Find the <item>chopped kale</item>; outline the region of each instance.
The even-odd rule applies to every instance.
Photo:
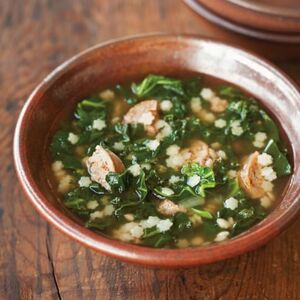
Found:
[[[210,102],[202,97],[203,82],[197,77],[182,80],[161,75],[151,75],[131,85],[119,84],[112,88],[117,98],[107,101],[98,96],[91,96],[84,99],[76,105],[72,120],[64,123],[53,136],[50,146],[52,156],[56,163],[53,168],[54,175],[63,185],[66,174],[72,179],[68,190],[63,197],[64,206],[81,219],[87,228],[114,237],[114,230],[122,230],[128,226],[126,238],[131,237],[130,241],[157,248],[167,248],[191,246],[194,238],[200,238],[207,242],[213,242],[219,232],[226,230],[229,238],[244,232],[262,220],[269,213],[269,208],[264,208],[262,199],[251,199],[238,178],[244,163],[244,157],[256,151],[267,153],[273,157],[272,167],[277,175],[274,186],[284,177],[293,172],[277,126],[272,117],[253,98],[246,95],[237,88],[223,85],[215,89],[213,94],[228,102],[227,108],[221,112],[213,112]],[[87,158],[93,154],[97,145],[114,152],[124,165],[124,172],[117,172],[114,160],[106,162],[106,181],[109,187],[104,188],[100,183],[91,180]],[[160,108],[156,115],[145,117],[147,123],[125,124],[122,120],[122,112],[139,102],[150,99],[157,100]],[[209,156],[210,163],[206,165],[198,160],[191,148],[192,143],[199,140],[207,144],[208,149],[199,149],[199,154]],[[225,229],[219,226],[218,217],[228,221],[232,225]],[[148,133],[147,126],[152,116],[155,133]],[[209,113],[214,115],[210,122],[202,116]],[[234,207],[225,205],[230,198],[234,198]],[[198,110],[193,108],[194,101],[200,99]],[[260,143],[255,143],[257,137],[264,137]],[[174,166],[170,162],[173,158],[176,162]],[[161,103],[167,100],[165,108]],[[162,202],[166,207],[161,210]],[[183,152],[188,156],[183,158]],[[274,190],[275,198],[278,192]],[[175,152],[170,151],[174,147]]]
[[[288,161],[284,153],[280,151],[277,145],[274,140],[270,140],[265,149],[264,148],[264,152],[272,156],[274,161],[273,165],[274,169],[278,176],[283,176],[291,174],[291,166]]]

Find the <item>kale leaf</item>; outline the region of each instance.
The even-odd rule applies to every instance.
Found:
[[[97,200],[98,196],[92,192],[89,188],[83,187],[79,187],[70,192],[65,196],[64,201],[65,206],[73,211],[77,214],[83,216],[88,216],[88,215],[90,211],[87,207],[87,202],[91,200]]]
[[[131,87],[134,95],[140,99],[142,98],[153,97],[160,100],[167,98],[180,97],[185,100],[191,98],[189,97],[198,96],[200,92],[201,86],[200,78],[198,77],[190,79],[180,80],[160,75],[148,75],[145,79],[138,83],[133,83]]]
[[[52,144],[51,142],[50,148],[52,155],[56,160],[61,160],[63,163],[65,169],[76,170],[82,169],[82,165],[79,159],[73,155],[73,146],[69,141],[68,139],[69,133],[64,131],[58,131],[54,136],[52,139]]]
[[[110,186],[111,186],[112,192],[121,194],[122,193],[127,190],[131,188],[133,189],[138,197],[139,200],[144,200],[147,195],[148,191],[148,189],[146,185],[145,172],[141,170],[139,175],[135,177],[130,173],[129,169],[126,169],[123,173],[119,174],[120,173],[109,172],[106,177],[106,179]]]
[[[146,197],[148,193],[148,190],[145,179],[145,172],[142,170],[140,173],[136,182],[135,185],[136,194],[137,194],[139,199],[142,200],[144,200]]]
[[[172,233],[177,234],[175,233],[180,233],[188,231],[192,229],[192,223],[188,216],[184,213],[176,213],[173,219]]]
[[[244,98],[243,95],[240,90],[234,87],[220,85],[217,89],[217,93],[219,96],[232,101],[237,100],[243,99]]]
[[[191,208],[191,211],[196,214],[203,218],[209,219],[213,219],[213,217],[211,213],[207,211],[203,210],[195,209],[196,208]]]
[[[117,84],[119,85],[116,85],[115,89],[118,93],[124,97],[125,97],[126,102],[131,105],[136,103],[138,101],[136,97],[132,91],[132,89],[122,85]]]
[[[272,156],[273,158],[273,167],[278,176],[283,176],[291,174],[291,166],[289,162],[284,153],[281,152],[278,147],[274,140],[270,140],[264,150],[264,152]]]
[[[148,75],[144,80],[137,84],[133,83],[132,88],[133,93],[139,98],[154,97],[164,97],[168,95],[171,96],[177,95],[182,96],[184,95],[183,85],[181,80],[174,79],[163,76],[157,75]]]
[[[272,139],[276,142],[280,141],[279,140],[279,133],[277,125],[274,122],[265,111],[261,110],[260,109],[260,113],[263,119],[264,125],[264,127],[267,133],[268,137],[268,138]]]
[[[199,196],[191,187],[186,185],[187,186],[180,186],[178,192],[174,194],[165,193],[163,189],[160,187],[158,187],[154,188],[153,193],[159,198],[166,198],[177,201],[180,200],[184,199],[188,197],[190,198],[191,196],[194,197],[199,197]]]
[[[106,180],[109,185],[110,185],[112,192],[120,194],[128,189],[130,183],[130,179],[131,175],[127,168],[125,171],[121,173],[109,172],[106,176]]]
[[[182,167],[181,172],[186,178],[191,177],[196,175],[200,177],[199,183],[192,187],[185,183],[178,183],[175,189],[176,190],[174,194],[166,193],[162,187],[155,187],[153,193],[159,198],[167,198],[171,200],[178,201],[182,200],[187,199],[195,198],[194,202],[198,201],[200,203],[205,196],[205,190],[209,188],[215,188],[216,184],[213,170],[211,168],[202,166],[196,162],[191,163],[187,164]]]
[[[205,189],[210,188],[214,188],[216,185],[215,177],[214,175],[214,171],[210,168],[205,166],[201,166],[200,164],[196,162],[192,162],[187,164],[182,167],[181,172],[183,174],[188,177],[190,177],[195,176],[195,175],[200,177],[200,181],[199,182],[194,188],[196,194],[202,196],[200,197],[205,197]]]
[[[155,227],[151,227],[153,228],[146,228],[142,237],[142,239],[145,245],[152,246],[156,248],[161,248],[165,246],[173,240],[173,238],[170,233],[171,232],[161,232]]]
[[[217,216],[218,218],[222,218],[227,219],[231,216],[235,221],[232,231],[232,236],[236,235],[246,230],[264,218],[266,214],[266,212],[262,206],[258,203],[253,202],[252,200],[248,200],[245,198],[240,198],[238,201],[238,205],[237,209],[233,210],[224,207],[218,211]],[[235,194],[235,198],[239,198],[238,194]]]
[[[145,136],[145,133],[143,124],[128,124],[116,123],[114,127],[114,131],[118,134],[119,140],[125,142],[125,143],[139,139]]]
[[[72,145],[68,140],[69,132],[61,131],[59,131],[53,136],[51,145],[50,146],[51,151],[54,157],[54,158],[58,159],[59,158],[63,155],[65,154],[69,154],[73,151],[71,151]]]
[[[106,109],[107,103],[102,100],[98,97],[90,97],[78,103],[74,115],[77,120],[76,124],[79,128],[86,129],[91,129],[91,126],[94,120],[99,119],[105,120],[106,116]]]
[[[103,232],[102,231],[107,228],[113,224],[113,219],[108,217],[104,218],[97,218],[93,220],[89,220],[85,223],[85,227],[96,230]]]

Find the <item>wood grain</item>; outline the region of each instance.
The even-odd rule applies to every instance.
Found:
[[[0,299],[181,299],[300,299],[300,221],[296,223],[283,234],[264,247],[254,252],[223,262],[191,269],[169,270],[149,269],[124,263],[100,255],[70,240],[48,225],[34,210],[24,196],[17,181],[13,166],[12,155],[12,140],[14,127],[18,114],[31,90],[56,66],[74,54],[101,41],[136,33],[162,31],[201,34],[220,36],[268,55],[300,83],[300,58],[295,46],[286,46],[257,42],[215,28],[195,16],[178,0],[63,0],[0,0],[0,140],[1,144],[0,155]]]

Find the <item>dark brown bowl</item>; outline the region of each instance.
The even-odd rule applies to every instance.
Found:
[[[299,193],[300,189],[300,142],[298,125],[300,121],[300,93],[292,80],[270,63],[244,50],[213,40],[188,36],[155,35],[132,38],[110,42],[93,47],[72,58],[54,70],[31,94],[19,117],[14,138],[14,156],[16,169],[23,188],[34,207],[52,224],[71,238],[102,253],[127,261],[146,265],[170,267],[190,266],[209,263],[239,255],[259,247],[280,233],[297,215],[300,209]],[[274,114],[291,144],[290,158],[294,161],[293,172],[283,197],[274,210],[267,218],[243,234],[224,242],[197,248],[177,249],[153,249],[120,242],[97,234],[85,228],[74,220],[62,206],[57,195],[51,187],[47,174],[49,167],[46,153],[53,130],[66,113],[72,110],[77,101],[95,91],[112,85],[118,82],[131,81],[151,73],[156,73],[174,76],[180,76],[193,72],[205,74],[238,86],[260,99],[263,105]]]
[[[234,0],[183,0],[194,12],[215,24],[222,27],[237,33],[256,38],[268,41],[297,44],[300,44],[300,15],[298,14],[298,10],[280,10],[279,8],[267,11],[265,5],[254,5],[253,2]],[[289,18],[286,14],[289,11],[299,15],[296,17],[292,14]],[[279,14],[280,12],[285,13],[285,15],[275,15],[276,11]]]

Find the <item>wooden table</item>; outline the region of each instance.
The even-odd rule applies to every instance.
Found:
[[[257,251],[226,261],[196,268],[175,270],[148,269],[114,260],[87,249],[63,235],[45,222],[34,210],[23,194],[14,171],[12,155],[12,141],[14,128],[18,114],[30,92],[52,69],[74,54],[92,45],[109,39],[143,32],[162,31],[214,35],[242,44],[266,54],[275,59],[278,64],[300,82],[300,60],[295,46],[279,46],[251,40],[213,28],[207,22],[201,21],[178,0],[7,0],[0,0],[0,127],[1,155],[0,172],[1,176],[0,195],[0,287],[1,299],[190,299],[300,299],[300,221],[296,223],[284,233]]]

